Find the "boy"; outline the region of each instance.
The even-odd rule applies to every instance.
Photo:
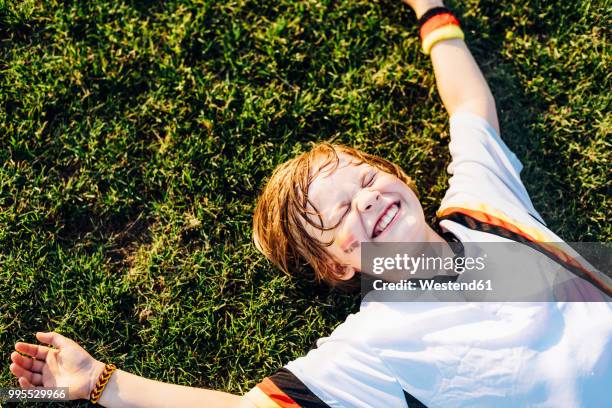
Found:
[[[557,406],[612,406],[607,387],[612,381],[610,369],[610,340],[612,336],[612,312],[608,303],[390,303],[364,302],[359,312],[351,316],[304,357],[295,360],[241,397],[221,392],[184,387],[141,378],[95,360],[76,343],[56,333],[37,333],[38,340],[57,349],[17,342],[16,350],[35,359],[12,353],[11,370],[22,386],[70,386],[70,399],[87,398],[104,406],[167,407],[376,407],[528,405]],[[589,274],[564,253],[542,243],[562,241],[544,225],[520,179],[521,164],[501,140],[494,100],[482,75],[464,42],[454,17],[436,0],[406,0],[420,18],[424,50],[431,54],[440,95],[451,118],[451,182],[439,213],[443,237],[427,224],[411,181],[396,164],[348,148],[322,145],[276,169],[260,198],[253,222],[256,246],[281,269],[288,272],[300,261],[310,262],[318,278],[333,285],[351,281],[361,270],[361,250],[365,242],[432,242],[451,252],[447,239],[463,242],[522,241],[582,278],[585,284],[609,294],[610,286],[607,276]]]

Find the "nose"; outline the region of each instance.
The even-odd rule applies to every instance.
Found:
[[[357,210],[361,212],[365,212],[369,211],[373,208],[380,197],[380,193],[377,191],[371,191],[364,189],[359,192],[356,197],[356,202]]]

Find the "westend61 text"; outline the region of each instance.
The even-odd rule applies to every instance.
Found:
[[[438,291],[493,291],[492,287],[491,280],[475,280],[468,282],[436,282],[433,280],[419,280],[418,282],[407,280],[402,280],[398,282],[385,282],[382,280],[375,280],[373,283],[374,290],[409,291],[421,290]]]

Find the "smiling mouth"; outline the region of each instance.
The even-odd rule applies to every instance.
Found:
[[[375,224],[373,229],[372,238],[375,238],[385,231],[389,226],[395,219],[399,213],[400,207],[400,202],[395,202],[388,206],[383,212]]]

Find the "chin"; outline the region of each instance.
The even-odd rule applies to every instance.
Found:
[[[395,242],[423,242],[426,238],[424,221],[420,221],[413,216],[408,216],[411,220],[407,222],[397,226],[401,228],[402,234],[398,234],[397,239],[392,240]]]

